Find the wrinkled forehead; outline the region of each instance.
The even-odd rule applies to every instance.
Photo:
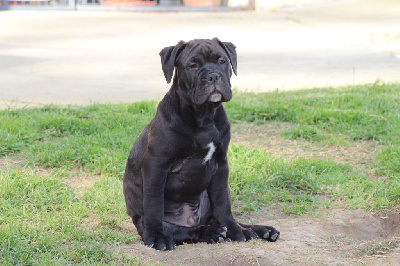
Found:
[[[186,43],[185,48],[181,54],[185,61],[208,61],[215,60],[225,55],[225,53],[223,49],[220,45],[215,42],[211,40],[194,40]]]

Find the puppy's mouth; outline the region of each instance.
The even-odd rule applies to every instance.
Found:
[[[215,103],[217,102],[221,102],[222,98],[222,97],[221,93],[217,92],[212,93],[208,98],[208,101],[211,102]]]
[[[216,84],[210,84],[207,82],[201,82],[204,80],[200,80],[194,87],[192,99],[193,103],[197,105],[207,104],[217,105],[223,102],[227,102],[231,100],[232,96],[232,91],[231,91],[229,82],[219,82]]]

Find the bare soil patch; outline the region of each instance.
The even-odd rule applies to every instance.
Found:
[[[102,177],[99,175],[94,175],[83,172],[79,170],[71,171],[70,175],[64,179],[71,187],[74,191],[77,197],[82,197],[86,189],[90,188],[95,182]],[[18,155],[16,156],[7,157],[3,158],[0,158],[0,170],[5,171],[10,170],[12,171],[16,169],[24,169],[26,166],[26,158],[22,155]],[[37,172],[36,173],[43,175],[50,175],[50,170],[43,168],[39,167],[35,167],[31,169]]]
[[[65,178],[66,181],[74,191],[77,197],[82,197],[84,194],[85,190],[93,186],[94,183],[102,177],[99,175],[94,175],[86,173],[80,171],[76,171],[76,174],[74,174],[66,179]]]
[[[25,164],[26,159],[20,156],[18,157],[6,157],[0,158],[0,170],[5,171],[17,169],[22,168]]]

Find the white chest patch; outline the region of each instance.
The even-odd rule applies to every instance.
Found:
[[[206,164],[212,157],[212,156],[214,153],[216,149],[216,148],[213,142],[210,142],[207,146],[208,150],[209,149],[207,154],[206,155],[203,160],[203,164]]]

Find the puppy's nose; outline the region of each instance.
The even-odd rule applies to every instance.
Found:
[[[207,81],[210,83],[214,83],[216,82],[220,79],[220,75],[216,73],[209,73],[207,77]]]

